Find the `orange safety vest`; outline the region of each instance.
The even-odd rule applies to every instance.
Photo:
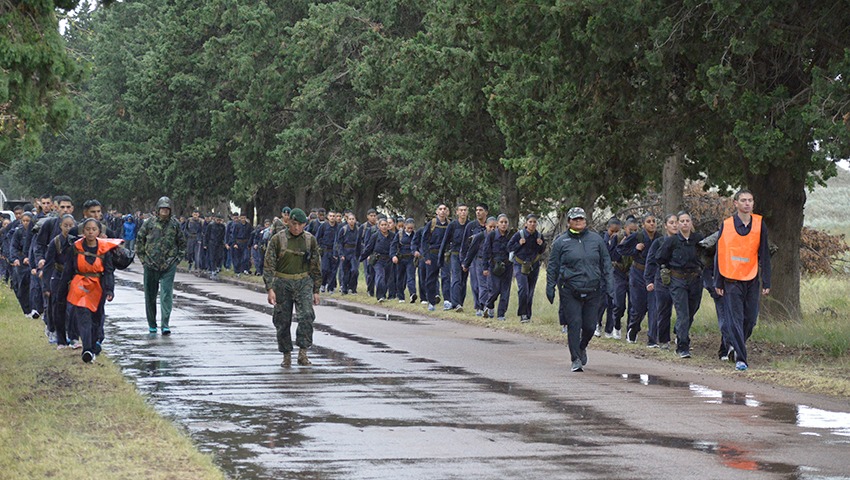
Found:
[[[753,214],[751,231],[745,236],[738,234],[735,228],[734,217],[729,217],[724,221],[723,232],[718,241],[718,266],[720,274],[725,278],[738,281],[748,281],[753,279],[757,276],[759,267],[758,256],[762,225],[762,216]]]
[[[104,271],[103,257],[106,253],[120,245],[124,241],[119,239],[98,239],[97,251],[94,262],[90,264],[84,257],[93,255],[84,250],[83,243],[86,239],[82,238],[75,242],[74,247],[77,254],[77,272],[70,283],[67,301],[76,306],[86,308],[93,312],[97,311],[102,295],[102,289],[100,279]]]

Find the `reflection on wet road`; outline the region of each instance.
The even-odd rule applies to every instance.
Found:
[[[239,295],[239,288],[179,283],[172,323],[175,333],[172,337],[148,336],[138,276],[124,273],[108,311],[107,344],[109,353],[161,413],[183,425],[202,450],[212,452],[223,469],[233,478],[256,479],[286,478],[345,479],[390,478],[495,478],[515,475],[530,478],[682,478],[697,475],[701,478],[841,478],[803,462],[763,461],[751,451],[761,443],[704,440],[693,427],[672,432],[639,428],[586,393],[561,392],[557,377],[543,383],[547,388],[529,388],[522,377],[507,381],[419,351],[416,346],[430,342],[430,329],[419,340],[408,335],[390,340],[347,327],[369,321],[391,323],[417,332],[437,322],[394,316],[380,318],[370,311],[349,307],[347,311],[325,307],[316,326],[313,368],[281,369],[268,307]],[[730,408],[752,409],[773,424],[790,423],[810,434],[820,436],[821,446],[849,444],[847,414],[794,405],[760,401],[751,394],[717,391],[705,386],[648,375],[626,373],[599,384],[600,391],[620,391],[632,382],[643,388],[665,388],[665,395],[689,397]],[[498,336],[480,328],[469,335],[469,356],[505,348],[505,352],[526,351],[529,341]]]

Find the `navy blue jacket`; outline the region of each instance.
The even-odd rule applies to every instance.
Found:
[[[320,225],[316,234],[317,244],[325,251],[329,251],[333,250],[337,235],[342,225],[338,223],[332,226],[329,222],[325,222]]]
[[[509,254],[508,245],[510,238],[508,230],[503,236],[497,228],[495,230],[485,237],[483,258],[487,261],[489,266],[488,269],[492,267],[496,261],[502,261],[507,262]]]
[[[361,234],[361,229],[356,226],[352,229],[346,222],[340,229],[337,234],[334,247],[335,256],[339,257],[344,256],[354,256],[355,258],[359,258],[359,253],[361,250],[361,244],[360,240]]]
[[[391,245],[394,235],[389,233],[385,236],[379,232],[371,236],[371,238],[365,249],[360,256],[360,261],[364,261],[373,253],[389,258]]]
[[[645,230],[640,230],[626,237],[622,243],[616,247],[616,252],[623,256],[631,256],[635,262],[644,265],[646,264],[646,257],[652,244],[656,240],[661,237],[657,231],[654,237],[650,238]],[[644,243],[644,249],[640,251],[635,248],[640,243]]]
[[[413,252],[413,242],[416,235],[415,231],[410,234],[402,231],[394,234],[390,249],[390,256],[395,257],[401,255],[411,255]]]
[[[512,236],[508,244],[508,251],[514,253],[514,259],[518,258],[525,262],[531,262],[545,251],[546,245],[545,241],[539,246],[536,241],[543,236],[537,230],[533,234],[524,228]],[[525,243],[521,246],[519,242],[524,235]]]

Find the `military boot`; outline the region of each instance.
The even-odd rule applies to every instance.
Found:
[[[298,360],[298,364],[303,366],[307,366],[312,365],[307,355],[307,350],[303,348],[302,347],[299,351]]]
[[[290,367],[291,365],[291,352],[287,352],[283,354],[283,360],[281,364],[282,367]]]

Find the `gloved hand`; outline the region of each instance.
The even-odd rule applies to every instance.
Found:
[[[550,304],[554,304],[555,294],[555,288],[553,287],[547,287],[546,292],[546,296]]]

